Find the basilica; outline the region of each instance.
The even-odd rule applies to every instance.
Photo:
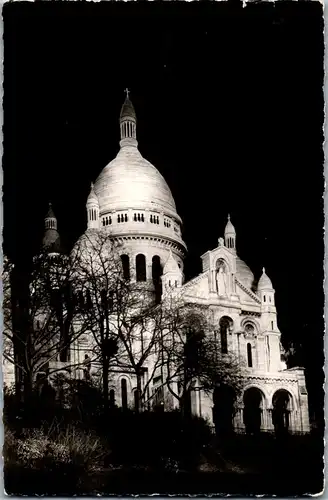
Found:
[[[183,239],[182,222],[169,187],[160,172],[142,156],[138,148],[136,112],[127,92],[120,114],[119,124],[121,137],[118,154],[101,172],[92,186],[86,203],[87,219],[86,234],[91,231],[108,231],[112,237],[124,244],[125,271],[131,280],[155,282],[155,273],[159,273],[163,294],[167,286],[176,288],[184,299],[192,304],[205,305],[211,309],[218,334],[218,342],[222,353],[233,353],[244,367],[244,389],[237,399],[232,417],[232,427],[237,432],[257,430],[272,432],[275,427],[274,415],[279,413],[283,426],[290,432],[304,433],[309,432],[308,399],[303,368],[287,369],[278,326],[274,287],[264,268],[261,277],[255,277],[245,262],[239,257],[236,230],[229,215],[221,234],[214,235],[218,238],[216,248],[210,249],[201,256],[202,270],[200,274],[189,281],[184,281],[184,262],[188,249]],[[194,392],[192,398],[192,410],[194,414],[202,416],[215,426],[221,394],[215,391],[211,397],[200,390]],[[131,375],[120,372],[111,383],[111,395],[117,406],[133,406],[135,381]],[[48,238],[52,245],[57,245],[57,221],[52,211],[46,219]]]

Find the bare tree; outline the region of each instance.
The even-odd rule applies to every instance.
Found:
[[[94,346],[93,351],[96,355],[101,366],[104,398],[107,405],[109,386],[108,381],[110,374],[117,372],[129,373],[136,377],[135,410],[139,411],[145,404],[150,383],[161,361],[161,357],[155,348],[160,332],[160,308],[155,304],[152,285],[147,282],[136,282],[124,273],[121,257],[125,252],[124,247],[112,239],[110,233],[101,231],[87,233],[80,241],[77,247],[77,251],[81,258],[77,267],[78,279],[81,284],[81,291],[85,300],[85,307],[83,311],[83,320],[88,324],[94,340]]]
[[[242,365],[233,354],[222,354],[215,335],[215,328],[212,323],[210,308],[184,302],[183,296],[168,296],[163,304],[164,314],[162,325],[164,332],[162,339],[162,347],[165,359],[165,383],[172,396],[178,401],[183,414],[188,415],[190,411],[190,392],[195,389],[202,390],[206,393],[212,395],[215,388],[220,386],[231,387],[237,394],[242,386]]]
[[[3,295],[4,343],[6,347],[3,354],[7,362],[11,363],[15,366],[17,379],[16,390],[24,389],[25,398],[28,398],[38,375],[49,376],[53,373],[62,369],[64,364],[67,370],[74,368],[69,359],[70,348],[80,336],[87,332],[87,325],[77,320],[80,316],[80,306],[74,292],[76,285],[75,262],[73,258],[61,255],[43,252],[34,259],[31,268],[27,270],[12,266],[8,261],[4,261],[3,272]]]

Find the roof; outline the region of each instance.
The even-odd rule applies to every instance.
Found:
[[[94,189],[98,199],[100,211],[102,213],[107,211],[125,209],[140,209],[138,210],[150,209],[172,213],[179,219],[177,215],[175,203],[171,192],[164,178],[156,168],[149,162],[143,158],[136,146],[126,146],[121,148],[115,159],[112,160],[102,171],[95,182]]]
[[[265,272],[265,268],[263,268],[262,275],[258,283],[257,289],[260,290],[264,290],[273,289],[273,287],[272,283],[270,279]]]
[[[49,203],[48,211],[45,218],[56,218],[56,217],[53,210],[52,205],[53,204]]]
[[[231,234],[235,235],[236,233],[235,229],[230,219],[230,215],[228,215],[228,220],[225,228],[224,235]]]
[[[57,230],[49,228],[45,232],[42,243],[43,248],[49,253],[61,253],[62,251],[60,236]]]
[[[171,250],[170,250],[168,259],[167,260],[164,266],[163,271],[163,275],[167,274],[168,273],[180,273],[180,269],[177,262],[174,258]]]
[[[250,289],[252,288],[254,281],[254,275],[253,273],[247,264],[241,259],[237,256],[236,257],[236,277],[239,281]]]
[[[91,184],[91,187],[89,195],[87,199],[87,203],[91,203],[98,204],[98,199],[96,194],[94,190],[94,186],[92,182]]]

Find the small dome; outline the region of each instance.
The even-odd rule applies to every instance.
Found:
[[[254,275],[251,270],[246,263],[237,256],[236,259],[236,277],[239,281],[250,289],[252,288],[254,281]]]
[[[164,266],[163,272],[163,276],[164,275],[168,273],[175,273],[180,272],[180,268],[179,268],[178,264],[174,258],[171,249],[169,255],[169,256]]]
[[[263,268],[262,276],[261,277],[258,283],[258,287],[256,288],[260,291],[261,290],[268,290],[268,289],[272,290],[273,288],[272,282],[265,272],[265,268]]]
[[[51,229],[47,229],[44,235],[42,243],[44,250],[49,253],[61,253],[61,243],[59,234],[57,230],[53,229],[49,228]]]
[[[228,215],[228,221],[226,225],[224,233],[226,237],[226,235],[236,235],[236,232],[234,227],[230,219],[230,215]]]
[[[134,107],[128,96],[127,96],[122,106],[120,114],[120,118],[121,120],[125,118],[131,118],[135,120],[136,122],[136,115]]]
[[[91,187],[89,195],[87,200],[87,204],[92,204],[90,203],[97,204],[98,206],[99,202],[97,196],[94,190],[94,186],[92,182],[91,184]]]

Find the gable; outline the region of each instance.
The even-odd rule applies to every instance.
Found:
[[[209,284],[208,271],[199,275],[188,282],[183,286],[183,293],[190,296],[197,298],[209,298]]]
[[[240,298],[240,301],[244,303],[249,303],[255,305],[255,304],[259,304],[260,306],[261,302],[260,299],[250,290],[239,281],[235,278],[236,288],[236,292]]]

